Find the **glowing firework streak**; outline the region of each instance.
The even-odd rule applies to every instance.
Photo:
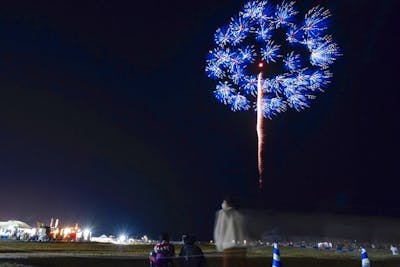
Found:
[[[238,111],[257,110],[258,160],[259,186],[262,187],[264,170],[263,164],[264,118],[271,118],[284,112],[289,108],[301,111],[309,107],[318,92],[323,92],[330,82],[332,75],[329,68],[340,54],[338,45],[333,40],[332,36],[327,34],[328,24],[328,19],[331,15],[330,11],[322,7],[317,6],[309,10],[301,20],[296,17],[300,12],[296,9],[294,1],[284,1],[275,6],[266,0],[257,0],[246,3],[237,16],[232,17],[228,24],[216,30],[214,37],[215,47],[209,53],[206,63],[206,72],[209,77],[218,81],[214,94],[218,101],[230,107],[232,111]],[[265,78],[262,73],[252,73],[255,62],[261,62],[258,68],[263,69],[265,64],[273,64],[276,75],[269,75]],[[282,33],[285,38],[286,44],[276,44],[282,41]],[[277,41],[272,39],[278,35]]]
[[[262,188],[263,180],[263,175],[264,169],[263,162],[263,158],[264,136],[264,119],[262,111],[263,90],[262,87],[263,75],[262,71],[258,74],[257,93],[257,124],[256,129],[258,137],[258,163],[259,181],[259,185],[260,189]],[[260,63],[259,66],[260,68],[263,67],[263,63]]]

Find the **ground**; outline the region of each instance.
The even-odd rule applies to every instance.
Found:
[[[101,267],[122,266],[120,267],[128,266],[132,267],[149,266],[147,256],[153,245],[123,245],[92,243],[43,243],[0,241],[0,266],[5,267],[22,267],[29,266],[40,267],[55,266],[59,267],[70,266],[96,266]],[[280,247],[282,265],[286,267],[352,267],[361,265],[359,252],[341,252],[320,250]],[[400,257],[391,256],[389,250],[373,249],[368,250],[372,267],[400,267]],[[272,247],[262,247],[250,249],[248,255],[249,267],[267,266],[271,265]],[[202,248],[206,255],[209,267],[214,267],[221,266],[222,259],[220,254],[216,252],[214,247],[209,245],[201,245]],[[178,253],[181,247],[177,245],[176,249]]]

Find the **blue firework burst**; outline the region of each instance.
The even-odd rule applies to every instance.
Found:
[[[286,34],[286,39],[289,43],[293,44],[294,43],[300,43],[302,40],[304,33],[304,32],[301,28],[299,29],[293,26],[293,27],[290,28]]]
[[[276,26],[274,27],[278,28],[282,26],[288,25],[292,23],[294,19],[294,16],[299,12],[294,9],[294,6],[295,2],[293,1],[288,3],[284,1],[280,4],[278,4],[277,8],[276,8],[274,20],[271,22]]]
[[[230,28],[228,27],[224,27],[226,28],[219,28],[216,32],[214,36],[214,40],[217,45],[222,46],[222,47],[226,45],[230,42],[231,36]]]
[[[274,97],[272,98],[264,98],[262,102],[262,111],[264,115],[265,113],[267,117],[271,119],[272,117],[278,114],[286,111],[287,107],[287,103],[282,98],[278,97]]]
[[[256,77],[254,76],[247,76],[244,78],[244,82],[242,88],[242,89],[245,93],[247,95],[255,96],[257,92],[257,86],[258,82]]]
[[[261,47],[261,56],[262,60],[266,61],[267,63],[274,62],[280,57],[279,51],[280,45],[275,44],[274,41],[270,40],[268,40],[266,44],[262,49]]]
[[[235,93],[235,89],[231,87],[231,85],[227,83],[220,82],[216,87],[216,89],[214,92],[215,97],[222,103],[225,104],[230,104],[232,95]]]
[[[261,42],[265,42],[265,41],[270,39],[272,35],[272,30],[271,26],[264,22],[262,22],[257,28],[255,32],[256,36],[256,39]]]
[[[215,46],[208,55],[206,62],[206,72],[209,77],[218,81],[214,94],[218,101],[229,106],[234,111],[256,110],[258,84],[257,75],[259,71],[253,65],[261,62],[266,64],[264,75],[265,79],[261,80],[263,96],[260,109],[265,118],[271,118],[290,109],[300,111],[309,107],[318,93],[325,90],[331,81],[332,75],[329,68],[341,54],[338,46],[328,32],[329,20],[331,14],[329,10],[320,6],[313,7],[301,17],[293,1],[284,1],[275,5],[271,2],[266,0],[256,0],[245,3],[242,10],[225,25],[217,29],[214,35]],[[277,31],[284,32],[284,38],[275,38]],[[270,75],[269,70],[274,68],[274,75]],[[270,69],[269,65],[274,65]]]
[[[318,6],[316,6],[307,12],[305,16],[305,20],[303,26],[303,28],[304,32],[310,36],[318,36],[324,32],[327,28],[327,20],[331,15],[330,11],[322,7]]]
[[[283,61],[284,63],[285,69],[289,71],[295,71],[295,70],[300,68],[301,64],[300,54],[295,54],[293,50],[292,52],[285,57]]]
[[[240,14],[241,14],[243,18],[250,19],[258,19],[262,17],[264,12],[264,8],[267,2],[265,1],[253,1],[245,4],[243,10]]]
[[[231,23],[229,26],[231,34],[231,41],[233,45],[237,45],[241,43],[247,36],[251,29],[251,25],[248,19],[246,19],[240,16],[231,19]]]
[[[256,53],[255,52],[254,46],[251,46],[249,45],[238,49],[240,57],[241,57],[241,61],[242,61],[247,64],[249,63],[253,63],[255,60]]]
[[[232,112],[233,111],[239,111],[248,110],[250,107],[250,102],[245,96],[238,94],[234,94],[236,95],[232,95],[230,99]]]

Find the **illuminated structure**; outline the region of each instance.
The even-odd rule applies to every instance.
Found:
[[[92,236],[91,230],[87,228],[86,229],[82,229],[77,225],[79,224],[75,224],[75,226],[69,226],[61,227],[60,222],[59,224],[59,219],[55,219],[55,223],[53,218],[51,218],[50,223],[50,230],[49,237],[50,235],[50,240],[65,241],[69,242],[82,241],[90,241],[91,239],[91,234]]]
[[[23,235],[28,234],[28,236],[31,232],[31,226],[30,226],[24,222],[15,220],[10,220],[8,221],[0,222],[0,237],[3,238],[12,238],[10,237],[18,238]]]
[[[25,223],[20,221],[15,220],[11,220],[2,222],[0,220],[0,238],[5,239],[9,239],[29,241],[36,241],[43,242],[52,241],[75,242],[80,241],[87,242],[91,241],[92,234],[91,229],[87,228],[83,229],[76,224],[73,226],[68,226],[62,227],[58,218],[55,220],[51,217],[50,226],[45,226],[45,224],[38,222],[36,227],[32,227]]]
[[[261,188],[263,175],[263,118],[272,118],[290,108],[300,111],[310,106],[310,100],[314,99],[317,93],[323,91],[329,83],[332,76],[329,67],[340,54],[338,46],[326,32],[328,19],[331,15],[328,9],[318,6],[310,9],[301,20],[296,17],[299,12],[295,9],[295,2],[283,2],[275,6],[267,1],[252,1],[245,4],[239,14],[231,19],[230,23],[216,30],[214,40],[216,47],[210,51],[206,63],[206,72],[209,77],[218,80],[214,94],[218,101],[230,107],[232,111],[238,111],[257,110],[257,130],[259,147],[258,158],[259,183]]]

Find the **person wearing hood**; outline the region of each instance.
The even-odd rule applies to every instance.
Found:
[[[223,252],[223,267],[247,267],[247,255],[247,237],[248,236],[246,228],[245,218],[241,212],[237,210],[231,198],[225,197],[221,205],[221,210],[217,211],[214,232],[214,239],[216,248],[219,252]]]

